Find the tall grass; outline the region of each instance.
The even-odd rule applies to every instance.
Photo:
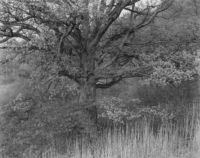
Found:
[[[37,155],[30,152],[23,156],[29,158],[200,158],[200,128],[198,120],[199,116],[199,104],[195,103],[192,107],[187,116],[184,118],[183,123],[184,126],[175,125],[169,121],[161,125],[160,129],[155,133],[151,127],[149,122],[145,119],[138,124],[136,124],[133,126],[127,126],[122,128],[116,127],[110,129],[106,129],[102,130],[96,142],[92,144],[87,141],[83,138],[78,138],[68,144],[69,150],[64,154],[59,154],[54,148],[50,148],[50,149],[38,155]]]

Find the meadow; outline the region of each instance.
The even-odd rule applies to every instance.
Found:
[[[117,126],[112,128],[106,129],[102,129],[95,142],[92,143],[83,138],[85,137],[71,139],[67,141],[65,153],[60,153],[54,148],[50,148],[42,153],[38,154],[34,154],[30,151],[24,154],[24,158],[199,158],[200,154],[200,136],[199,113],[199,102],[196,102],[191,105],[190,110],[185,118],[181,121],[182,123],[175,124],[175,123],[171,121],[167,121],[160,126],[159,130],[156,131],[151,127],[150,122],[146,119],[140,120],[140,122],[133,125],[126,125],[122,127]]]

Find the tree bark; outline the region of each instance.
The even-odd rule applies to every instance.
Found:
[[[96,81],[94,72],[95,68],[95,66],[94,53],[90,52],[83,52],[82,59],[82,68],[86,75],[85,80],[84,78],[80,84],[80,91],[79,102],[83,107],[83,115],[81,119],[83,125],[87,132],[93,136],[96,135],[97,129],[97,115],[96,96]]]
[[[88,78],[84,83],[80,85],[80,90],[79,103],[82,104],[83,104],[83,106],[88,113],[89,116],[91,120],[93,120],[94,123],[97,123],[97,115],[96,98],[96,91],[95,78],[92,74],[91,76],[88,76]]]

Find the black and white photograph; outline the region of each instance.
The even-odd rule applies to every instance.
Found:
[[[200,0],[0,0],[0,158],[200,158]]]

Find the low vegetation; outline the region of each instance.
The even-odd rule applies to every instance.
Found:
[[[173,126],[172,122],[167,122],[161,126],[155,134],[147,119],[143,119],[140,123],[133,126],[116,126],[112,128],[102,130],[98,138],[95,143],[92,147],[90,143],[85,137],[74,137],[73,141],[71,137],[65,140],[65,147],[58,146],[54,148],[52,147],[41,153],[37,154],[32,153],[31,150],[26,152],[23,157],[30,158],[148,158],[198,158],[200,151],[199,128],[198,123],[195,118],[190,115],[184,120],[185,127]],[[193,111],[189,114],[198,114],[197,110],[199,110],[199,104],[194,104]]]

